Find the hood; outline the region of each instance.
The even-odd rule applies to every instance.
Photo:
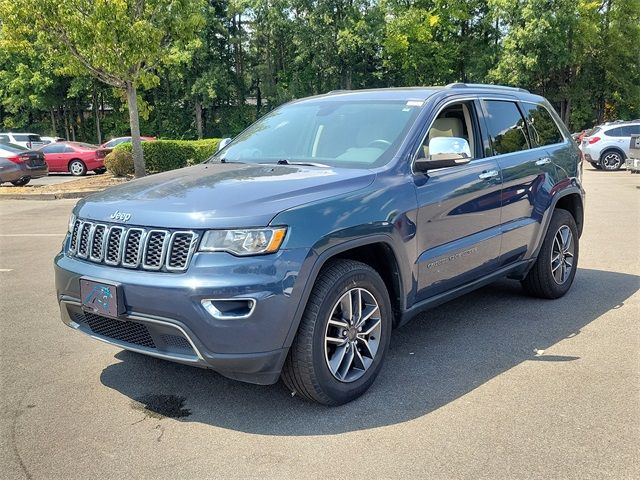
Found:
[[[368,170],[312,167],[292,165],[212,164],[205,164],[153,175],[119,185],[85,198],[78,203],[75,212],[79,217],[104,222],[118,222],[129,216],[126,224],[143,226],[169,228],[222,228],[266,226],[276,214],[292,207],[364,188],[373,182],[376,174]],[[122,214],[113,216],[116,211]]]

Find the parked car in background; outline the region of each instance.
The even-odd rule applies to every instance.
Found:
[[[32,179],[42,177],[48,175],[48,169],[43,154],[38,151],[30,150],[22,146],[14,144],[0,142],[0,183],[9,182],[16,186],[22,186],[27,184]]]
[[[46,143],[47,144],[52,143],[65,141],[65,139],[61,137],[53,136],[55,137],[45,136],[41,136],[42,141]]]
[[[118,145],[124,143],[131,142],[131,136],[126,136],[124,137],[120,137],[114,138],[100,145],[98,151],[98,157],[103,158],[109,153]],[[149,136],[142,136],[140,141],[155,141],[157,137]]]
[[[44,146],[40,150],[44,155],[50,172],[69,172],[74,175],[79,176],[85,175],[87,171],[92,170],[98,174],[104,173],[106,169],[104,165],[104,159],[97,155],[97,146],[85,143],[77,142],[56,142]]]
[[[629,154],[629,148],[632,135],[640,134],[640,120],[626,122],[618,121],[597,126],[587,132],[583,138],[580,147],[586,161],[590,163],[594,168],[612,171],[620,169],[623,165]]]
[[[34,150],[46,144],[39,135],[31,133],[3,132],[0,135],[0,142],[10,143]]]

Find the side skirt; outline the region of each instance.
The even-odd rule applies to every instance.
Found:
[[[502,278],[507,277],[520,279],[535,261],[535,259],[523,260],[507,266],[497,271],[451,290],[423,300],[415,304],[405,311],[403,313],[397,326],[404,325],[418,314],[427,309],[433,308]]]

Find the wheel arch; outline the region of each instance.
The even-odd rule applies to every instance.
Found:
[[[600,163],[602,160],[603,156],[607,154],[609,152],[615,152],[620,154],[622,158],[623,161],[626,160],[626,155],[624,151],[620,148],[616,146],[608,146],[603,149],[600,154],[598,161]]]
[[[316,258],[306,275],[301,275],[305,280],[304,288],[294,315],[292,324],[284,344],[285,349],[290,347],[297,332],[300,322],[313,287],[322,268],[332,259],[350,259],[362,262],[370,266],[379,273],[387,287],[394,315],[393,322],[394,327],[399,324],[404,306],[403,296],[402,273],[398,257],[392,245],[393,241],[390,236],[382,234],[376,234],[334,245],[322,251]]]

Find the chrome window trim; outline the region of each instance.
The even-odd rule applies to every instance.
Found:
[[[170,239],[166,257],[165,262],[165,266],[166,270],[174,272],[179,271],[186,271],[190,264],[191,259],[196,250],[197,244],[199,239],[199,235],[196,232],[187,230],[180,230],[172,233]],[[187,253],[187,257],[184,267],[173,267],[169,265],[170,260],[174,245],[175,236],[179,234],[191,234],[191,242]]]
[[[145,240],[143,247],[143,250],[141,262],[143,269],[147,270],[158,271],[163,267],[167,250],[167,243],[171,236],[167,230],[154,229],[146,231]],[[146,257],[149,243],[154,233],[159,233],[163,234],[163,237],[160,255],[160,260],[157,266],[151,265],[146,264]]]
[[[561,134],[563,138],[563,142],[558,142],[540,147],[535,148],[548,148],[556,146],[565,145],[569,138],[565,134],[562,128],[559,127],[556,119],[549,109],[542,103],[530,101],[523,100],[519,103],[525,103],[543,107],[547,112],[552,119],[558,130]]]

